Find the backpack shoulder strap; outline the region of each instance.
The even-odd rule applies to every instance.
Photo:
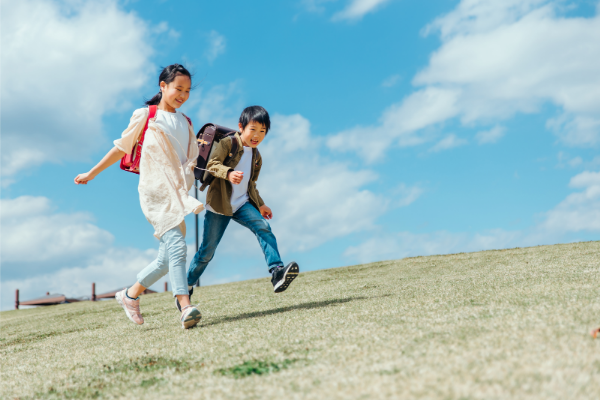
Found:
[[[190,126],[192,126],[192,122],[190,118],[188,117],[183,113],[181,113],[187,120]]]
[[[230,162],[231,160],[235,155],[238,152],[239,144],[235,134],[230,136],[231,140],[231,146],[229,154],[228,154],[223,162],[224,165]]]
[[[157,109],[157,105],[153,105],[149,106],[149,112],[148,117],[142,132],[139,140],[138,141],[139,144],[142,145],[144,140],[146,131],[148,127],[149,121],[156,116]]]

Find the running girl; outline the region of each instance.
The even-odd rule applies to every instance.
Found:
[[[192,212],[198,214],[204,209],[203,204],[187,194],[194,182],[193,170],[198,156],[198,149],[191,121],[177,109],[187,101],[191,87],[191,76],[187,69],[176,63],[163,69],[159,77],[160,92],[145,104],[157,107],[155,118],[149,118],[149,107],[135,110],[127,128],[120,139],[114,141],[114,146],[98,164],[87,173],[79,174],[75,179],[75,184],[87,184],[106,168],[120,160],[126,154],[131,154],[147,122],[148,126],[143,143],[140,164],[139,194],[142,211],[155,230],[154,236],[160,240],[158,258],[137,274],[137,282],[131,287],[117,293],[115,297],[131,321],[139,325],[144,322],[139,305],[139,295],[147,288],[169,273],[174,296],[182,306],[181,325],[186,329],[195,326],[201,318],[199,310],[190,304],[186,275],[186,261],[187,247],[185,241],[185,226],[184,217]]]

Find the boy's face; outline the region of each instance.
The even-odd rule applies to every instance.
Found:
[[[266,127],[262,124],[254,121],[250,121],[243,130],[240,122],[239,127],[241,134],[241,138],[244,146],[248,147],[255,148],[260,144],[265,137],[266,133]]]

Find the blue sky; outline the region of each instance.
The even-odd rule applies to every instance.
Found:
[[[156,92],[160,67],[179,61],[193,71],[196,88],[182,109],[198,127],[209,121],[233,127],[243,107],[260,103],[272,114],[273,128],[261,146],[264,164],[258,188],[275,215],[272,223],[285,261],[295,259],[304,271],[403,257],[598,239],[600,228],[600,79],[596,69],[600,62],[600,5],[597,1],[481,0],[410,2],[403,0],[314,0],[247,2],[153,1],[71,1],[27,0],[2,3],[2,310],[11,308],[15,289],[20,288],[23,300],[49,291],[85,297],[94,281],[100,293],[132,283],[137,273],[155,256],[158,244],[138,205],[137,177],[112,167],[87,186],[74,186],[73,177],[90,169],[106,152],[125,127],[133,111]],[[202,281],[207,284],[268,276],[259,247],[252,234],[232,225]],[[193,217],[188,219],[189,255],[194,253]]]

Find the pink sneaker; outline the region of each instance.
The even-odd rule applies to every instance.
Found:
[[[118,302],[123,308],[126,314],[131,321],[139,325],[143,324],[144,322],[140,309],[139,304],[139,300],[132,300],[126,296],[126,288],[121,291],[116,293],[115,297]]]

